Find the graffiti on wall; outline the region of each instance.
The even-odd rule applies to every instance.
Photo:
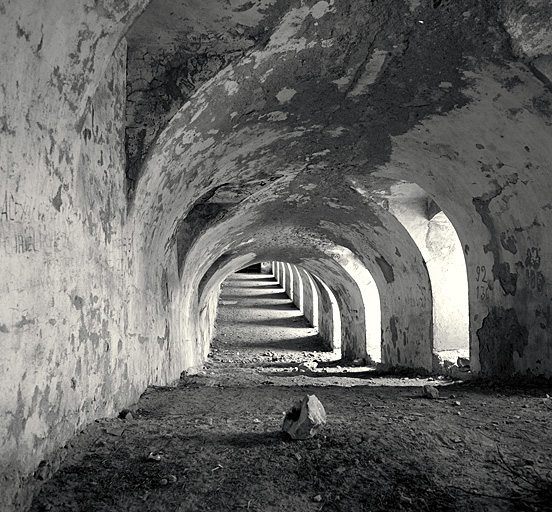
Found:
[[[477,285],[475,289],[476,293],[476,298],[480,300],[485,300],[490,298],[492,294],[492,289],[489,284],[487,267],[484,265],[477,265],[475,273],[475,277]]]
[[[47,233],[39,231],[30,225],[31,218],[37,222],[38,218],[33,219],[34,215],[39,216],[36,207],[28,205],[15,194],[7,190],[0,191],[0,255],[7,256],[21,255],[22,254],[43,252],[47,254],[52,254],[69,245],[67,234],[62,230],[56,230]]]

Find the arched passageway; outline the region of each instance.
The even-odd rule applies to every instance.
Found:
[[[386,189],[374,192],[372,197],[383,199],[382,206],[400,221],[419,248],[429,275],[431,286],[433,313],[433,328],[432,332],[433,342],[434,366],[436,370],[456,363],[459,357],[465,360],[469,360],[470,347],[468,278],[462,245],[454,226],[436,202],[418,185],[411,183],[389,181]],[[476,295],[486,294],[478,281]],[[368,193],[361,188],[356,188],[361,193]]]
[[[504,496],[487,493],[488,487],[509,489],[513,484],[526,490],[527,480],[525,473],[515,479],[509,469],[489,472],[489,458],[496,454],[495,443],[509,441],[508,455],[526,463],[531,470],[542,467],[542,459],[535,456],[535,442],[541,442],[539,457],[552,455],[542,423],[546,421],[541,397],[528,401],[527,389],[517,392],[511,389],[489,401],[489,391],[438,380],[442,400],[422,400],[421,386],[437,384],[433,377],[406,375],[396,376],[334,361],[335,351],[318,351],[322,345],[272,274],[232,273],[223,283],[219,304],[219,322],[211,353],[201,371],[186,371],[177,386],[149,388],[130,412],[125,409],[120,418],[99,421],[83,431],[70,450],[67,461],[34,501],[30,512],[60,507],[123,510],[231,510],[320,510],[321,503],[348,512],[367,510],[416,512],[424,508],[479,512],[503,509]],[[281,432],[282,420],[290,406],[306,394],[316,394],[328,413],[328,425],[312,439],[292,441]],[[511,500],[530,499],[545,511],[549,497],[515,490]],[[525,418],[522,437],[518,421],[503,421],[515,411]],[[435,437],[448,443],[449,456],[443,457],[443,443],[427,442]],[[469,467],[461,465],[469,456]]]
[[[455,228],[466,269],[471,373],[487,378],[552,377],[552,266],[551,201],[552,123],[550,2],[546,0],[422,0],[326,1],[264,0],[260,2],[205,0],[47,0],[1,2],[0,16],[0,90],[0,333],[1,437],[0,508],[24,504],[30,494],[23,489],[54,460],[76,431],[135,402],[148,386],[166,386],[205,363],[216,317],[220,282],[242,265],[277,260],[309,272],[318,296],[318,325],[347,358],[374,358],[405,371],[432,371],[434,353],[458,347],[446,314],[440,314],[449,284],[437,289],[440,269],[431,266],[445,244],[437,234]],[[416,184],[445,214],[425,219],[426,236],[419,243],[392,210],[401,211],[400,194],[392,188],[401,183]],[[377,337],[367,304],[379,297],[380,331]],[[379,294],[366,294],[366,270]],[[365,275],[358,281],[351,260]],[[301,304],[301,285],[292,292]]]
[[[215,355],[214,360],[240,366],[260,366],[274,362],[295,362],[296,366],[307,361],[339,359],[340,354],[328,350],[327,344],[318,334],[318,329],[310,324],[285,290],[271,274],[233,273],[223,282],[219,302],[215,335],[211,345],[211,352]]]

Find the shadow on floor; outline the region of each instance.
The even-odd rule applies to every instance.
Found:
[[[298,351],[296,352],[310,351],[308,352],[326,351],[324,341],[317,335],[313,335],[296,338],[283,339],[272,341],[264,341],[260,343],[243,341],[239,344],[235,343],[232,344],[232,348],[238,351],[242,348],[252,349],[267,350]]]
[[[265,293],[257,294],[250,296],[245,296],[241,294],[229,294],[225,293],[221,296],[223,300],[237,300],[241,301],[262,299],[283,300],[288,301],[291,305],[291,300],[285,293],[276,291],[272,293]]]
[[[255,309],[259,310],[286,311],[293,311],[298,309],[290,302],[285,303],[275,304],[266,303],[268,304],[253,304],[245,306],[244,305],[240,306],[251,310]],[[239,307],[239,304],[234,305]]]
[[[307,329],[312,327],[301,314],[282,318],[263,318],[258,320],[234,321],[233,325],[245,325],[254,328],[262,326],[269,327],[283,327],[291,329],[300,328]]]
[[[276,372],[259,372],[263,375],[270,377],[297,377],[298,375],[302,375],[314,378],[347,378],[363,380],[372,380],[377,377],[374,373],[374,370],[370,370],[361,372],[338,372],[326,373],[308,370],[294,370],[296,371]],[[296,367],[300,365],[300,361],[292,364],[286,363],[287,367]],[[267,367],[267,364],[262,366]]]

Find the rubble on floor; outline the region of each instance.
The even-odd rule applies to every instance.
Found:
[[[282,430],[288,434],[292,439],[299,440],[312,438],[316,435],[322,426],[326,424],[326,413],[324,407],[315,395],[306,395],[302,400],[298,402],[286,413],[283,424]]]

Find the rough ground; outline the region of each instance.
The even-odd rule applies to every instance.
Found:
[[[43,486],[31,510],[90,511],[334,511],[552,511],[552,388],[548,385],[517,381],[515,386],[502,383],[449,381],[417,376],[382,375],[371,368],[342,367],[335,354],[319,351],[320,340],[269,276],[235,274],[223,287],[216,339],[211,356],[202,373],[184,376],[175,387],[149,388],[126,419],[108,419],[94,423],[67,446],[67,454],[59,472]],[[326,408],[329,423],[315,439],[293,442],[280,432],[284,411],[305,394],[316,394]],[[423,384],[439,386],[440,399],[421,398]],[[312,370],[298,365],[318,360],[319,365]]]

